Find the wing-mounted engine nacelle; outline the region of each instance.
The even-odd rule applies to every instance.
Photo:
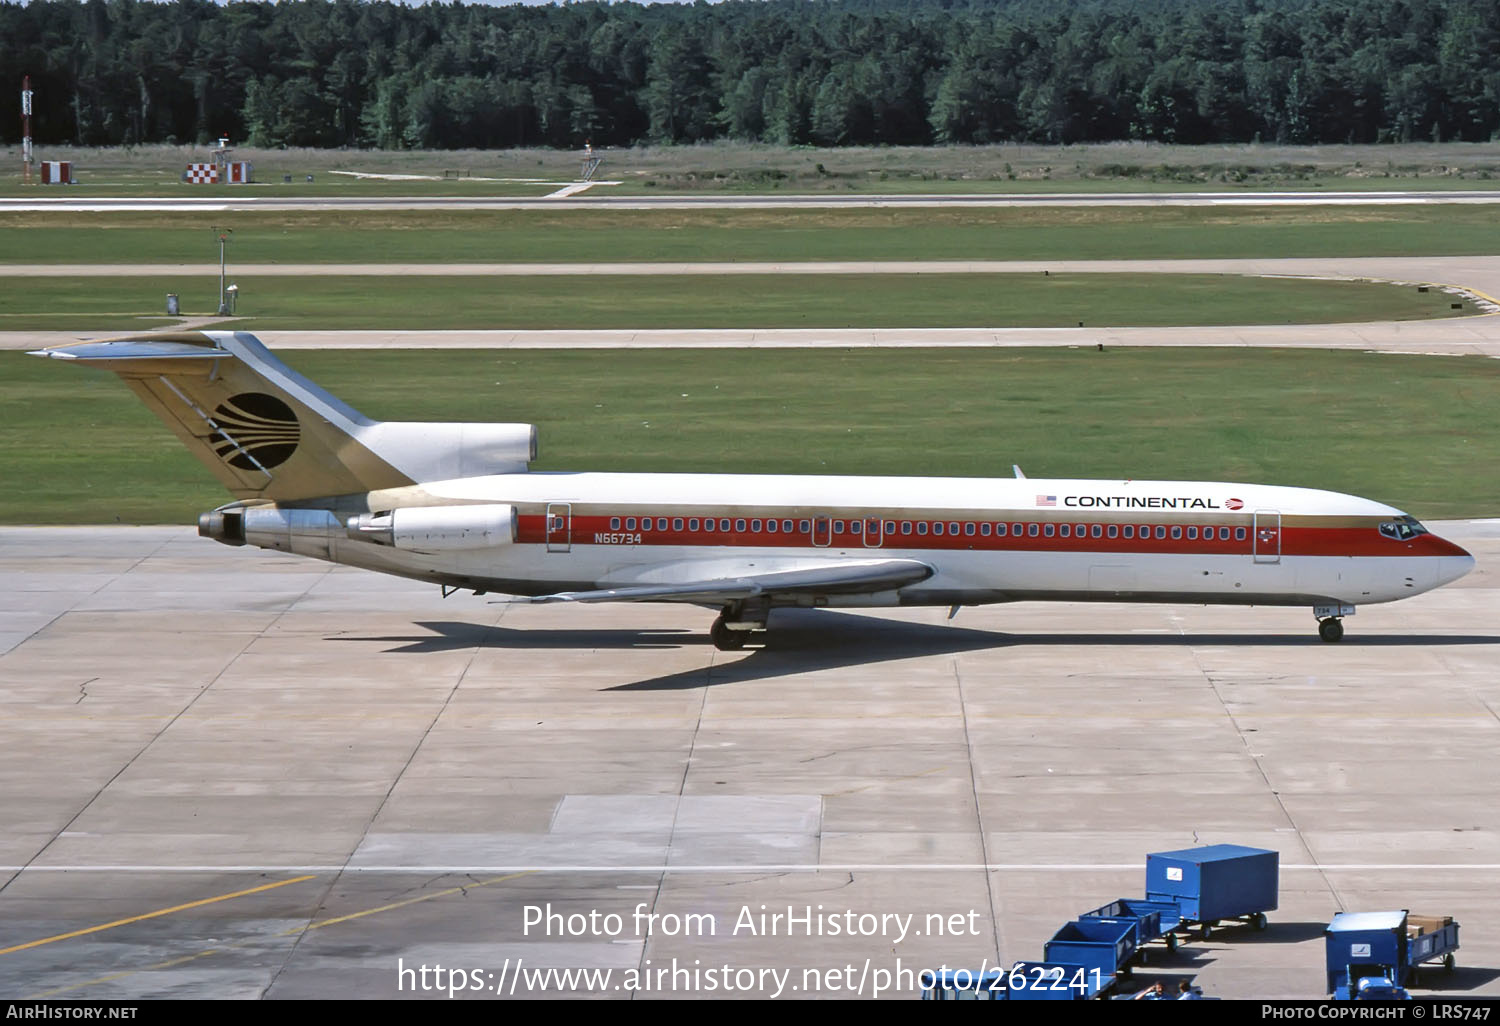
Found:
[[[518,521],[512,505],[485,504],[453,506],[410,507],[351,516],[346,520],[347,536],[353,540],[421,552],[436,552],[486,548],[515,542]]]

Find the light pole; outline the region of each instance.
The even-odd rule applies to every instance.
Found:
[[[220,268],[219,291],[220,295],[217,315],[229,315],[231,311],[229,300],[225,285],[225,254],[227,241],[232,233],[232,229],[216,229],[220,251]]]

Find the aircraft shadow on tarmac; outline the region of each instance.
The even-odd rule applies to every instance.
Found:
[[[612,687],[607,690],[674,690],[769,679],[795,673],[844,668],[908,658],[1023,646],[1098,647],[1104,646],[1165,647],[1323,647],[1315,633],[1270,635],[1238,634],[1078,633],[1016,634],[978,630],[949,624],[912,623],[826,610],[777,610],[769,630],[744,650],[688,670]],[[528,650],[608,650],[709,648],[708,633],[670,629],[522,629],[449,621],[422,621],[414,624],[431,633],[415,636],[341,636],[331,640],[402,643],[391,652],[419,654],[476,648]],[[1500,635],[1385,635],[1361,637],[1347,636],[1340,648],[1477,645],[1500,644]]]

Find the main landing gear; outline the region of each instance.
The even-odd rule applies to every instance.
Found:
[[[749,603],[728,604],[711,625],[710,636],[715,647],[721,651],[734,651],[743,649],[749,640],[752,631],[765,631],[769,610],[764,606],[753,606]]]

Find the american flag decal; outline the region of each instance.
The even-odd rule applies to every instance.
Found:
[[[1055,507],[1057,504],[1057,497],[1054,495],[1036,495],[1036,505],[1039,507]]]

